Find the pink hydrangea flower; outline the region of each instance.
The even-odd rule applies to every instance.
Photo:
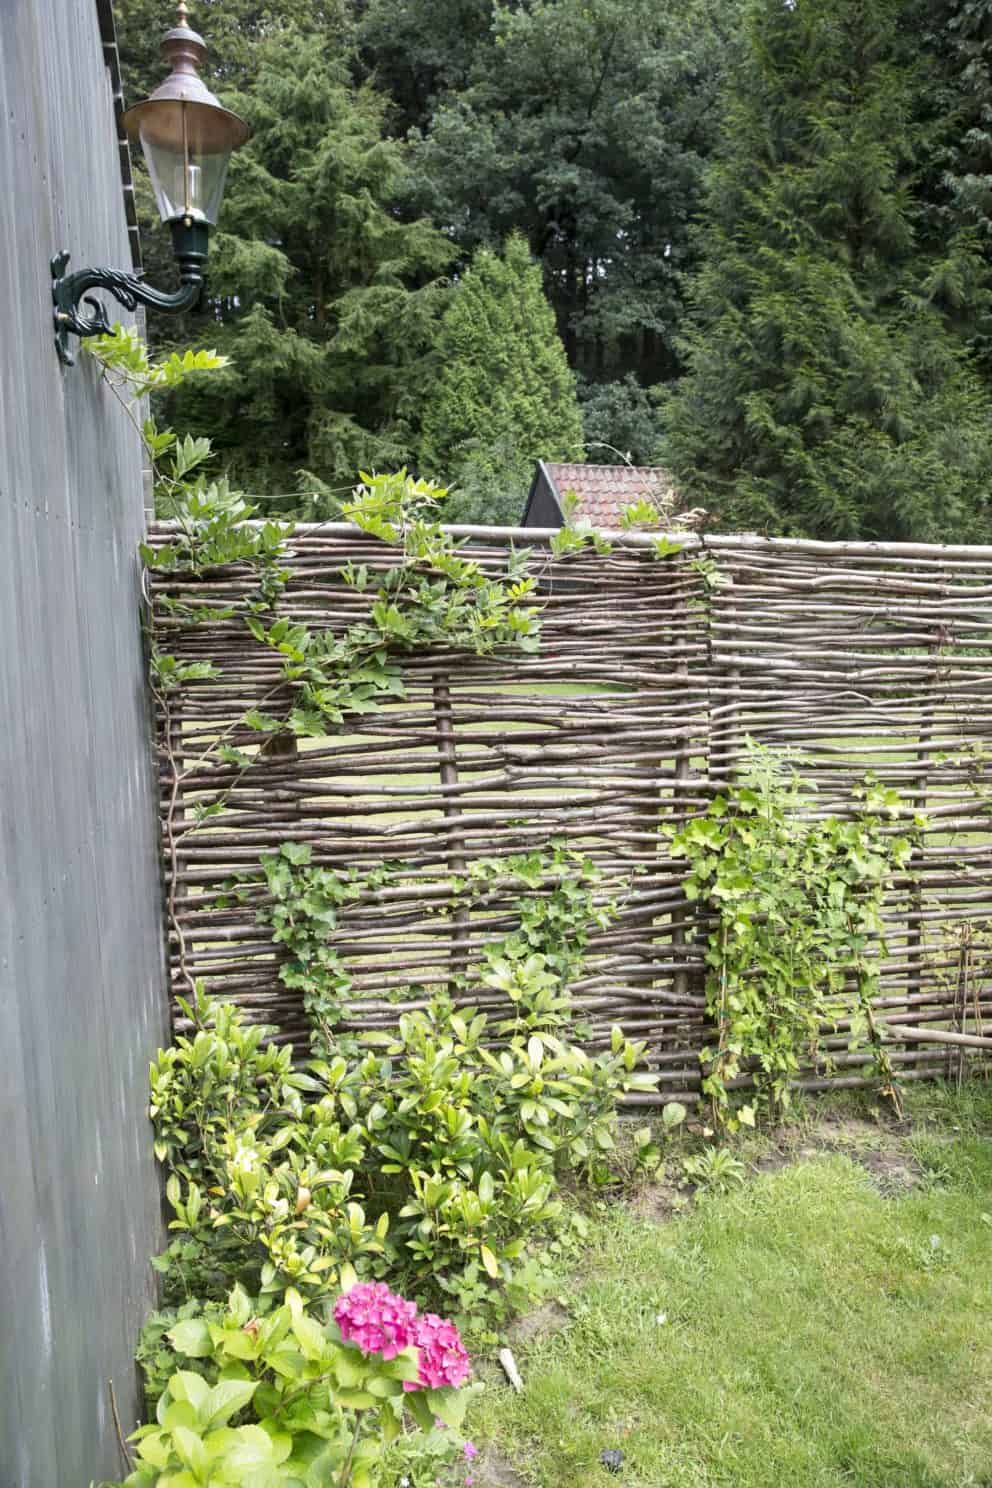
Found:
[[[356,1343],[364,1355],[378,1353],[387,1361],[395,1358],[400,1351],[418,1341],[415,1334],[417,1315],[416,1305],[392,1293],[384,1283],[358,1283],[335,1303],[334,1316],[344,1339]]]
[[[335,1302],[334,1316],[344,1340],[354,1342],[365,1355],[376,1353],[390,1361],[403,1349],[414,1345],[418,1351],[419,1380],[403,1382],[406,1391],[461,1386],[468,1380],[471,1370],[469,1358],[456,1327],[433,1313],[418,1315],[416,1305],[391,1292],[384,1283],[359,1283]],[[467,1460],[476,1454],[473,1444],[467,1443],[464,1450]]]
[[[469,1358],[456,1327],[432,1313],[416,1317],[413,1340],[419,1351],[419,1378],[417,1382],[404,1382],[404,1389],[410,1391],[422,1388],[460,1387],[468,1380],[471,1370]]]

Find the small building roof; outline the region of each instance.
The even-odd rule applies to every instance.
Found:
[[[624,465],[601,465],[539,461],[522,523],[526,526],[535,494],[543,479],[547,489],[555,499],[564,521],[564,500],[568,492],[574,492],[577,502],[575,515],[588,520],[596,528],[619,529],[623,511],[641,497],[661,497],[667,505],[675,506],[675,487],[671,475],[661,467],[644,467]]]

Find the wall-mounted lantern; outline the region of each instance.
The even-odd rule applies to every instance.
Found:
[[[125,112],[122,121],[131,139],[140,139],[161,218],[170,227],[181,287],[172,293],[157,290],[143,283],[141,276],[98,267],[66,274],[70,254],[63,252],[51,260],[56,348],[64,365],[74,364],[67,337],[103,334],[111,329],[103,303],[91,297],[92,290],[106,290],[130,311],[140,304],[162,311],[179,313],[196,305],[203,286],[210,228],[217,223],[230,154],[246,142],[252,132],[244,121],[220,105],[197,73],[207,54],[203,39],[189,27],[185,0],[180,0],[176,26],[163,38],[162,51],[172,70],[164,82],[146,99]],[[80,304],[86,305],[91,314],[80,314]]]

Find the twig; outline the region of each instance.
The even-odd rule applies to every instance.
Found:
[[[112,1413],[118,1444],[126,1471],[130,1473],[134,1471],[134,1459],[127,1445],[123,1432],[119,1414],[113,1380],[109,1378],[107,1382]]]
[[[361,1427],[362,1414],[359,1410],[356,1414],[355,1427],[349,1449],[348,1455],[343,1468],[339,1488],[346,1488],[350,1481],[352,1464],[358,1441]]]

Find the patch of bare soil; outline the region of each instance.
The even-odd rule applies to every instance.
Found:
[[[864,1169],[884,1197],[896,1197],[919,1185],[923,1177],[923,1170],[908,1148],[905,1138],[912,1130],[910,1123],[893,1120],[877,1122],[830,1113],[808,1126],[784,1126],[771,1134],[772,1143],[752,1159],[749,1165],[753,1174],[773,1173],[797,1163],[814,1161],[826,1155],[842,1153]],[[635,1214],[659,1223],[669,1221],[685,1209],[693,1191],[691,1185],[662,1182],[645,1186],[627,1200],[629,1207]]]
[[[836,1146],[877,1146],[888,1143],[896,1135],[890,1125],[867,1121],[861,1118],[836,1115],[828,1115],[819,1119],[812,1128],[812,1133],[821,1145]]]
[[[781,1146],[777,1146],[757,1157],[751,1164],[751,1170],[756,1173],[772,1173],[777,1172],[797,1162],[811,1160],[820,1155],[821,1149],[808,1146],[798,1147],[786,1144]]]
[[[870,1150],[851,1154],[852,1160],[865,1168],[882,1194],[886,1196],[897,1196],[919,1185],[922,1175],[921,1167],[910,1155],[887,1151]]]
[[[906,1146],[901,1131],[910,1129],[903,1124],[875,1124],[854,1118],[842,1118],[819,1123],[814,1130],[819,1139],[818,1144],[827,1150],[843,1152],[867,1171],[878,1188],[885,1196],[896,1196],[918,1185],[922,1177],[922,1169]]]
[[[544,1303],[514,1321],[508,1330],[508,1336],[512,1348],[561,1331],[569,1324],[569,1314],[563,1306],[553,1300]]]
[[[901,1134],[908,1126],[874,1123],[857,1118],[829,1116],[790,1140],[791,1134],[783,1131],[781,1144],[757,1158],[752,1167],[759,1172],[775,1172],[793,1163],[813,1160],[824,1154],[842,1153],[866,1170],[883,1196],[896,1196],[918,1185],[922,1176],[922,1169],[906,1147]]]
[[[497,1452],[491,1447],[486,1447],[471,1469],[477,1488],[528,1488],[525,1479]]]
[[[686,1196],[673,1183],[663,1183],[649,1184],[637,1190],[628,1201],[628,1206],[635,1215],[661,1223],[673,1218],[686,1207]]]

